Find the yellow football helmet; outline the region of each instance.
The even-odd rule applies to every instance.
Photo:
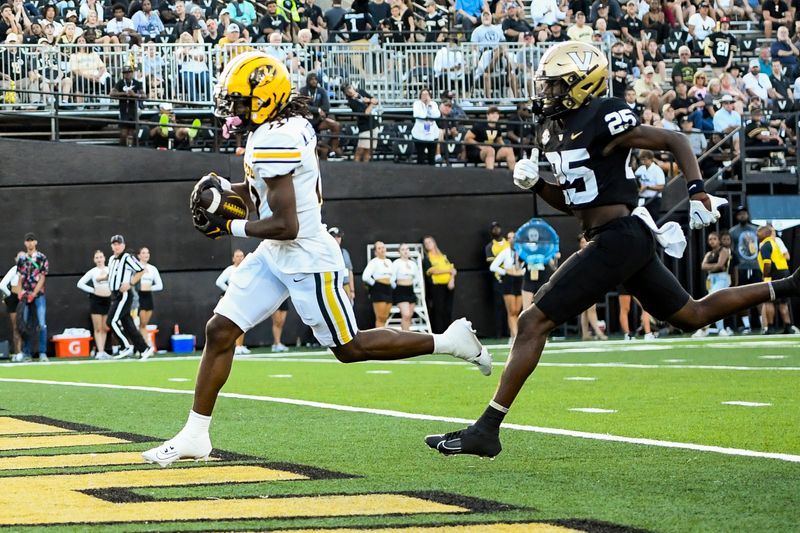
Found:
[[[260,51],[253,50],[241,53],[232,58],[221,73],[214,89],[215,116],[227,120],[228,130],[232,132],[246,128],[250,124],[259,125],[274,119],[289,101],[292,89],[288,71],[280,61]]]
[[[601,51],[593,45],[576,41],[570,41],[554,45],[542,57],[534,77],[534,112],[549,117],[554,117],[567,111],[577,109],[589,103],[592,98],[601,96],[607,91],[608,61]]]

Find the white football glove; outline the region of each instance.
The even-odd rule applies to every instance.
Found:
[[[515,185],[523,189],[530,189],[539,181],[539,169],[538,165],[539,157],[539,149],[533,148],[530,158],[524,158],[517,162],[513,172],[513,180]]]
[[[712,208],[710,212],[701,201],[695,200],[690,200],[689,223],[691,229],[700,229],[716,222],[720,217],[719,207],[726,205],[729,202],[724,198],[708,195]]]

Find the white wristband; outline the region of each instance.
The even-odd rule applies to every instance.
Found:
[[[230,227],[231,229],[231,235],[238,237],[247,237],[245,229],[246,223],[247,225],[247,220],[243,219],[232,220]]]

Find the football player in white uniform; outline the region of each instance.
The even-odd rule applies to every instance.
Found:
[[[303,322],[311,327],[320,344],[330,347],[339,361],[392,360],[434,353],[447,353],[475,364],[487,376],[491,371],[491,355],[480,343],[466,319],[457,320],[440,336],[384,329],[358,331],[350,301],[343,289],[344,263],[340,248],[321,222],[321,185],[314,129],[305,117],[309,115],[306,98],[292,93],[288,72],[280,62],[257,50],[238,54],[225,68],[215,87],[215,115],[226,120],[228,130],[250,131],[244,158],[246,182],[235,185],[213,174],[200,179],[191,197],[196,228],[213,239],[225,235],[263,239],[256,251],[248,255],[231,276],[229,287],[206,326],[206,343],[198,374],[193,407],[185,426],[173,439],[143,453],[144,460],[166,466],[181,458],[205,459],[212,450],[208,429],[216,399],[230,372],[236,338],[268,318],[289,295]],[[236,192],[258,216],[257,220],[226,220],[199,207],[199,193],[209,187]]]

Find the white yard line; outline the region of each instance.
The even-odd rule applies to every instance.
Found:
[[[667,448],[682,449],[736,456],[772,459],[788,462],[800,463],[800,455],[770,452],[765,452],[734,448],[621,436],[615,435],[515,424],[502,424],[503,428],[513,430],[602,441],[615,442]],[[369,408],[295,399],[225,392],[221,392],[220,397],[284,404],[346,412],[361,413],[405,419],[431,421],[459,424],[472,424],[473,420],[460,418],[437,416],[382,409]],[[21,383],[43,385],[104,389],[127,390],[171,394],[191,395],[194,391],[141,386],[25,379],[0,378],[0,382]]]
[[[690,369],[740,371],[800,371],[800,367],[792,367],[721,365],[650,364],[640,363],[606,362],[589,363],[581,362],[539,362],[538,367],[595,368],[654,369]],[[106,361],[85,360],[77,361],[55,361],[47,363],[33,362],[0,364],[0,371],[31,366],[42,368],[54,365],[111,364],[147,364],[161,362],[200,360],[198,356],[183,356],[181,357],[155,358],[148,359],[146,363],[136,360]],[[240,360],[254,362],[261,362],[331,364],[342,364],[333,357],[325,358],[295,357],[309,355],[320,355],[322,354],[302,353],[277,356],[261,357],[257,355],[251,355]],[[408,360],[378,361],[368,361],[360,364],[395,365],[466,366],[470,363],[454,360],[438,360],[410,359]],[[505,367],[505,361],[494,361],[493,366],[499,368]]]
[[[690,348],[695,344],[717,344],[723,340],[716,337],[710,338],[694,339],[688,337],[679,337],[661,338],[655,341],[635,340],[631,341],[619,340],[597,341],[550,341],[546,346],[551,349],[566,348],[579,348],[589,346],[656,346],[665,344],[684,343]],[[742,344],[750,345],[740,347],[757,347],[788,343],[790,345],[796,347],[800,345],[800,335],[781,335],[770,335],[768,339],[761,340],[759,335],[748,336],[728,337],[724,338],[724,343],[729,345]],[[489,345],[484,345],[490,349],[509,349],[510,345],[504,344]]]

